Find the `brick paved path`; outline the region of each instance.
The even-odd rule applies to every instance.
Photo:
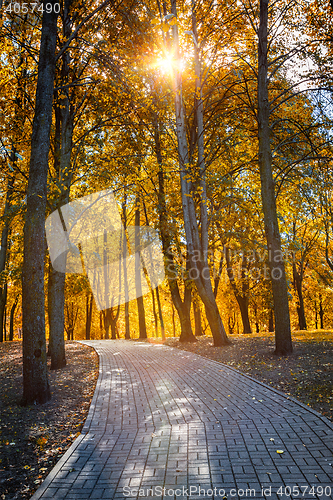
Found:
[[[188,352],[148,343],[118,340],[83,342],[94,347],[100,357],[100,375],[87,420],[81,434],[51,472],[32,499],[121,499],[128,498],[201,499],[214,498],[296,499],[333,498],[333,427],[328,420],[304,406],[226,366]]]

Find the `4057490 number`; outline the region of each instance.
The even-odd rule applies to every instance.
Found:
[[[36,12],[43,13],[44,11],[48,13],[54,12],[56,13],[60,13],[60,3],[49,3],[43,4],[38,2],[26,3],[21,3],[15,2],[13,3],[9,3],[7,7],[4,10],[4,12],[19,14],[25,14],[29,12]]]

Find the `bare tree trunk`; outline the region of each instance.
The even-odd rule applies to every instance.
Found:
[[[4,329],[3,330],[4,340],[6,343],[7,337],[7,304],[4,311],[4,321],[3,325]],[[5,285],[6,287],[7,289],[7,284]]]
[[[11,202],[12,193],[14,181],[14,176],[8,177],[6,198],[3,216],[4,224],[2,230],[1,236],[0,257],[0,274],[4,271],[6,267],[7,257],[8,244],[9,226],[9,213]],[[5,325],[4,324],[4,319],[7,297],[7,283],[4,283],[4,285],[0,287],[0,342],[3,342],[4,338]],[[12,156],[16,154],[14,149]]]
[[[64,298],[65,277],[65,273],[61,273],[54,270],[50,261],[49,266],[48,293],[48,305],[49,327],[49,349],[51,357],[51,369],[60,369],[66,366],[65,346],[64,337],[64,323],[65,317],[64,312],[65,296]]]
[[[172,320],[173,332],[173,336],[174,338],[176,334],[175,319],[175,309],[173,303],[171,304],[172,310]]]
[[[147,339],[147,335],[145,314],[144,303],[142,295],[141,273],[141,269],[139,252],[136,251],[135,262],[135,277],[137,301],[138,314],[139,326],[139,339]],[[139,247],[140,238],[139,234],[140,222],[140,197],[138,193],[136,197],[135,222],[135,248]]]
[[[244,253],[242,260],[241,283],[242,292],[240,293],[235,282],[234,275],[230,259],[230,250],[227,246],[225,249],[227,268],[227,272],[231,286],[240,309],[243,327],[243,334],[248,334],[252,333],[250,323],[248,310],[249,300],[249,289],[248,280],[245,274],[246,264],[247,266],[247,259]]]
[[[167,278],[173,304],[175,307],[180,320],[181,332],[180,339],[189,342],[195,342],[196,340],[193,334],[190,317],[190,310],[186,304],[185,295],[187,286],[185,281],[184,301],[182,301],[177,280],[177,272],[174,260],[174,256],[171,250],[172,237],[168,220],[165,191],[163,165],[159,124],[157,118],[155,119],[154,126],[155,152],[159,166],[158,179],[159,184],[158,199],[159,227],[165,261],[166,261],[165,272]],[[173,331],[175,337],[175,324],[173,315]],[[174,316],[174,308],[173,313]]]
[[[258,306],[256,302],[254,302],[254,307],[253,305],[254,309],[255,319],[256,333],[259,333],[260,330],[258,318]]]
[[[204,175],[200,176],[201,198],[200,212],[202,229],[200,238],[194,203],[192,196],[192,181],[193,173],[190,169],[184,110],[182,99],[182,77],[178,66],[175,70],[175,108],[179,163],[184,224],[189,258],[191,265],[192,278],[196,285],[200,297],[205,306],[206,314],[214,340],[214,346],[220,346],[229,344],[213,291],[210,276],[208,262],[208,244],[207,201]],[[203,174],[205,170],[202,147],[203,135],[203,112],[201,95],[196,107],[198,127],[198,170]],[[179,51],[178,28],[176,23],[172,28],[176,61],[180,60]],[[176,0],[172,0],[172,14],[177,18]],[[197,74],[198,88],[201,88],[201,84]]]
[[[109,340],[110,338],[109,334],[110,328],[110,309],[107,309],[102,311],[104,327],[105,335],[105,340]]]
[[[259,152],[259,161],[261,184],[261,192],[267,245],[271,255],[269,263],[272,279],[272,287],[274,304],[275,324],[275,355],[286,355],[292,352],[292,346],[288,299],[284,261],[279,259],[282,254],[275,199],[275,187],[273,178],[269,120],[270,116],[270,107],[268,97],[267,75],[268,71],[268,60],[267,56],[268,50],[267,38],[268,26],[268,6],[269,0],[260,0],[260,23],[258,35],[258,126]]]
[[[234,332],[234,330],[236,323],[236,315],[234,311],[233,316],[228,316],[228,325],[229,333],[231,336]]]
[[[119,317],[120,309],[120,305],[118,305],[116,309],[115,315],[113,309],[115,308],[111,308],[110,313],[111,334],[111,338],[114,339],[119,338],[119,335],[117,327],[117,322]]]
[[[194,299],[193,302],[193,309],[195,325],[195,336],[201,336],[203,335],[201,319],[201,313],[200,306],[198,303],[197,299]]]
[[[296,307],[299,321],[299,330],[306,330],[307,328],[304,306],[304,302],[302,289],[303,275],[302,271],[299,273],[297,270],[295,262],[293,262],[293,280],[294,288],[297,294],[298,298],[298,302]]]
[[[158,308],[159,320],[160,320],[161,332],[162,340],[165,340],[165,329],[163,316],[161,304],[160,296],[158,287],[156,287],[156,296]]]
[[[154,290],[155,289],[151,288],[151,292],[153,309],[154,324],[155,336],[157,339],[158,335],[158,320],[156,308],[156,304]]]
[[[86,295],[86,321],[85,336],[86,340],[90,340],[91,332],[92,313],[93,299],[93,294],[91,293]]]
[[[27,209],[24,230],[24,255],[22,275],[23,350],[23,404],[43,403],[52,398],[48,381],[45,330],[44,268],[45,244],[45,219],[48,165],[48,159],[50,144],[50,131],[52,119],[52,107],[54,87],[55,59],[55,51],[57,36],[57,15],[54,11],[55,0],[48,0],[51,5],[51,13],[47,13],[45,8],[46,0],[43,1],[44,7],[38,69],[38,75],[32,136],[28,189],[27,194]]]
[[[11,308],[10,315],[10,324],[9,337],[9,341],[13,341],[14,335],[14,318],[15,310],[17,306],[19,298],[19,295],[17,295],[15,299]]]
[[[58,208],[68,203],[69,199],[70,186],[72,178],[71,163],[72,142],[73,128],[73,116],[70,112],[69,89],[65,87],[68,83],[69,75],[70,54],[67,50],[62,56],[61,79],[61,85],[65,88],[61,89],[61,93],[64,97],[61,99],[59,108],[56,110],[59,115],[58,120],[59,131],[56,135],[56,143],[55,147],[56,153],[55,166],[60,184],[60,195],[54,208]],[[66,365],[64,332],[65,274],[52,269],[50,273],[50,280],[48,289],[49,305],[49,321],[51,364],[51,369],[58,369],[62,368]],[[63,34],[65,39],[68,39],[71,33],[71,19],[69,11],[72,0],[64,0],[63,23]]]
[[[0,287],[0,329],[1,327],[0,334],[0,342],[2,342],[6,340],[6,312],[7,292],[7,283],[5,283],[1,289]]]
[[[324,314],[322,299],[322,297],[320,294],[319,299],[319,309],[320,325],[320,329],[324,329],[324,320],[323,322]]]
[[[180,305],[180,312],[179,316],[181,328],[181,334],[179,340],[181,342],[191,342],[196,341],[195,337],[192,330],[190,311],[191,310],[192,292],[190,288],[185,281],[184,300]],[[189,261],[187,258],[187,268],[189,265]]]
[[[125,307],[125,339],[130,339],[130,331],[129,308],[128,282],[126,259],[127,251],[126,228],[127,230],[127,196],[124,192],[124,200],[122,204],[122,219],[124,231],[123,242],[123,263],[124,285]]]
[[[269,324],[268,326],[269,332],[274,332],[274,311],[275,310],[271,309],[269,311]]]

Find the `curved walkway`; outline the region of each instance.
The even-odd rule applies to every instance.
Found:
[[[261,499],[333,499],[333,425],[326,419],[302,404],[222,364],[182,350],[140,341],[104,341],[84,341],[96,350],[100,358],[100,374],[88,416],[81,434],[47,477],[32,499],[94,499],[105,500],[130,498],[171,499],[250,498]]]

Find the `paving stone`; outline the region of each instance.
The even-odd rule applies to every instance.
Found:
[[[95,499],[106,500],[143,498],[138,492],[144,487],[148,499],[207,499],[203,492],[215,487],[226,491],[228,498],[239,498],[230,494],[230,489],[256,489],[256,499],[284,499],[276,493],[281,486],[310,485],[333,486],[332,450],[333,444],[333,426],[328,420],[296,401],[222,364],[191,353],[145,342],[111,341],[83,341],[96,349],[100,360],[100,373],[90,410],[81,434],[57,464],[31,499]],[[162,494],[162,487],[172,490],[192,487],[192,496]],[[304,494],[301,498],[331,498]],[[275,453],[281,448],[284,454]],[[222,498],[217,495],[208,498]]]

